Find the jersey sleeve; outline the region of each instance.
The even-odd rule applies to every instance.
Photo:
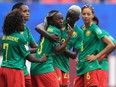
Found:
[[[75,48],[81,49],[82,48],[84,35],[83,31],[81,30],[79,33],[79,35],[75,44],[74,47]]]
[[[26,43],[27,43],[25,39],[26,38],[22,38],[20,39],[18,45],[19,43],[19,50],[21,51],[21,55],[23,56],[24,59],[29,53],[30,55],[30,51],[29,48]]]
[[[106,30],[102,30],[102,33],[106,34],[106,36],[108,36],[111,41],[112,41],[115,45],[116,41]]]
[[[95,27],[94,31],[95,29],[95,33],[98,38],[99,39],[104,38],[102,37],[107,36],[101,32],[103,31],[98,27]]]
[[[35,41],[29,28],[30,27],[27,27],[29,38],[29,44],[31,44],[35,43]]]
[[[58,29],[54,27],[54,29],[50,27],[48,27],[47,32],[51,34],[56,34],[60,37],[61,37],[61,33],[60,29]],[[53,46],[56,46],[60,44],[60,41],[56,41],[58,42],[54,42]]]

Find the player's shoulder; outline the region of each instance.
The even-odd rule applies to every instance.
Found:
[[[92,23],[91,28],[96,29],[100,29],[100,27],[94,23]]]
[[[83,33],[83,30],[81,29],[82,28],[77,25],[74,25],[75,28],[73,29],[80,34]]]
[[[29,26],[25,24],[24,25],[24,30],[27,30],[25,29],[30,30]]]
[[[18,33],[14,35],[17,37],[18,37],[18,43],[22,44],[26,44],[27,42],[25,38],[22,34]]]

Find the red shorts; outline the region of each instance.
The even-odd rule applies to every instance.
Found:
[[[75,80],[74,81],[74,87],[87,87],[94,86],[99,87],[100,81],[100,77],[101,73],[100,75],[101,71],[102,70],[94,70],[89,72],[88,72],[83,75],[79,76],[76,76]]]
[[[100,87],[107,87],[108,85],[108,71],[102,70],[101,70],[100,83]]]
[[[32,87],[31,76],[28,74],[24,76],[25,80],[25,87]]]
[[[63,86],[71,84],[70,83],[69,78],[69,74],[64,72],[58,68],[56,67],[54,67],[56,73],[58,78],[59,84]]]
[[[31,76],[32,82],[33,87],[59,87],[59,85],[57,77],[55,72],[48,72],[50,73],[40,74],[39,74],[35,76]]]
[[[24,74],[23,70],[15,69],[8,68],[2,67],[0,69],[0,87],[25,87]]]
[[[84,75],[80,76],[76,76],[74,80],[74,87],[84,87]]]
[[[101,70],[95,70],[88,72],[84,74],[84,87],[88,87],[93,86],[99,87],[100,85],[100,80]]]

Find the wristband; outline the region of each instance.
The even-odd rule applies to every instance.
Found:
[[[107,57],[107,56],[108,55],[104,54],[100,57],[103,59]]]

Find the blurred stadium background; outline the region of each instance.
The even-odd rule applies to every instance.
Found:
[[[85,4],[90,4],[94,7],[96,16],[99,18],[100,24],[101,29],[105,29],[106,30],[116,39],[116,32],[115,28],[116,22],[115,24],[116,16],[116,10],[115,12],[116,6],[116,0],[0,0],[0,56],[0,63],[1,65],[2,55],[1,41],[2,33],[2,27],[5,15],[9,12],[10,12],[12,7],[15,3],[21,1],[19,2],[24,2],[29,6],[30,10],[30,12],[31,16],[29,21],[25,23],[30,27],[30,28],[36,42],[38,42],[40,37],[40,36],[35,30],[36,25],[42,22],[43,22],[44,18],[50,10],[55,9],[61,11],[64,17],[65,18],[67,10],[68,9],[70,5],[75,4],[79,5],[81,7]],[[108,87],[116,87],[116,54],[116,49],[109,57],[109,78]],[[70,87],[72,87],[73,84],[72,84],[75,74],[75,65],[74,60],[71,60],[71,68],[70,77],[71,82]],[[83,24],[82,19],[81,17],[80,19],[77,23],[80,27]],[[30,68],[30,64],[27,60],[28,69]]]

